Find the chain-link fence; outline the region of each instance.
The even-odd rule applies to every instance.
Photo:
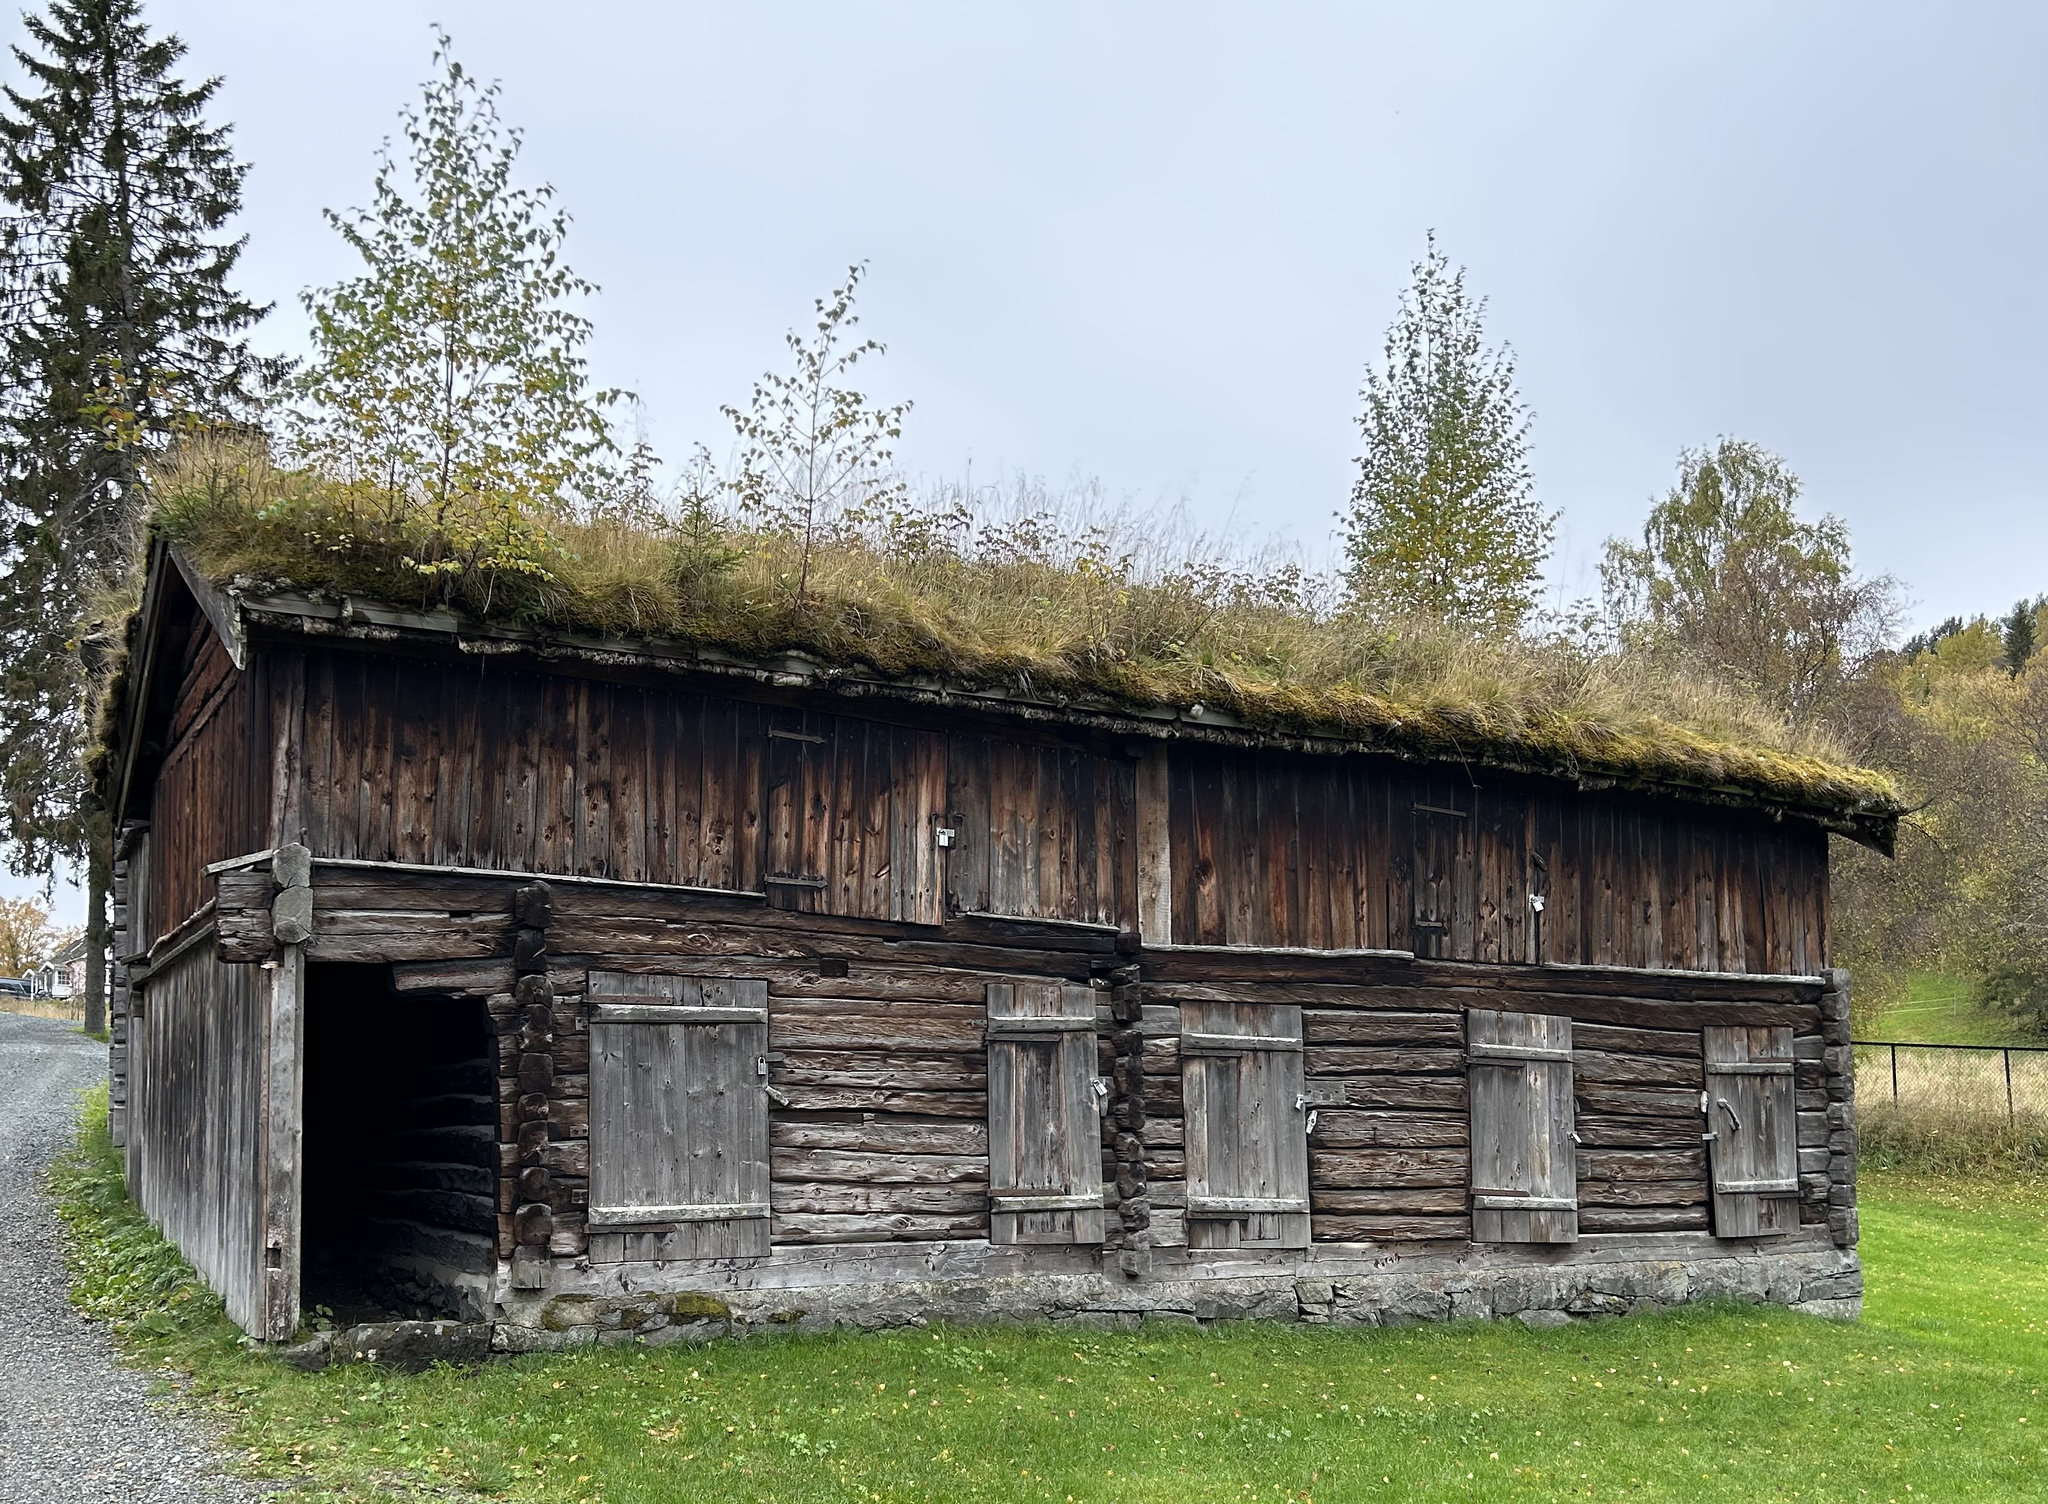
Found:
[[[1856,1041],[1857,1100],[1861,1108],[1888,1107],[1904,1115],[1946,1120],[1971,1119],[2017,1126],[2048,1127],[2048,1046],[1998,1046]]]

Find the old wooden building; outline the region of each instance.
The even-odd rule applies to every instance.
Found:
[[[1797,790],[1538,766],[1495,749],[1434,761],[1400,744],[1260,732],[1206,707],[1086,705],[661,643],[578,641],[353,600],[218,590],[159,545],[116,705],[105,778],[122,832],[113,1062],[115,1118],[135,1195],[254,1334],[288,1339],[312,1304],[352,1302],[489,1323],[501,1351],[743,1328],[1028,1315],[1121,1322],[1156,1313],[1364,1322],[1477,1313],[1554,1320],[1728,1294],[1850,1315],[1859,1303],[1846,977],[1829,967],[1828,833],[1887,845],[1896,811],[1881,799],[1801,798]]]

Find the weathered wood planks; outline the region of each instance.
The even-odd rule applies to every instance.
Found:
[[[1756,973],[1810,973],[1826,963],[1823,838],[1805,826],[1610,792],[1580,794],[1534,779],[1471,779],[1386,759],[1174,745],[1134,758],[1128,750],[890,724],[813,708],[790,708],[472,663],[443,664],[337,651],[308,655],[304,695],[307,837],[321,855],[549,872],[770,894],[770,903],[793,912],[936,925],[948,911],[1087,921],[1193,944],[1344,950],[1389,949],[1484,963],[1560,962]]]

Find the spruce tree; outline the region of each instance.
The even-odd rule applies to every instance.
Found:
[[[2038,624],[2043,605],[2048,602],[2048,596],[2031,600],[2019,600],[2001,623],[2003,658],[2009,675],[2016,678],[2022,673],[2038,648]]]
[[[91,731],[90,610],[131,568],[141,536],[144,471],[149,455],[190,424],[243,413],[277,368],[253,355],[243,335],[263,313],[228,285],[243,245],[223,230],[239,207],[245,168],[232,153],[228,130],[204,118],[220,80],[188,85],[173,72],[185,49],[174,36],[151,34],[137,0],[51,0],[47,12],[25,18],[28,46],[13,49],[24,82],[6,89],[0,120],[0,552],[0,832],[15,870],[47,876],[60,858],[84,862],[88,883],[88,1028],[102,1028],[111,832],[83,763]]]
[[[1385,342],[1383,367],[1366,372],[1359,423],[1365,442],[1345,527],[1347,574],[1355,603],[1375,616],[1432,618],[1480,631],[1513,631],[1531,614],[1556,521],[1536,501],[1527,458],[1529,415],[1516,390],[1512,353],[1484,346],[1484,302],[1466,292],[1463,268],[1453,271],[1432,237]]]

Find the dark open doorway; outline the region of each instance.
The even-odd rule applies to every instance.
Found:
[[[478,1000],[395,995],[382,965],[312,964],[307,974],[304,1085],[302,1305],[310,1312],[324,1306],[342,1323],[403,1317],[478,1319],[485,1315],[495,1255],[497,1162],[494,1042],[485,1006]]]

